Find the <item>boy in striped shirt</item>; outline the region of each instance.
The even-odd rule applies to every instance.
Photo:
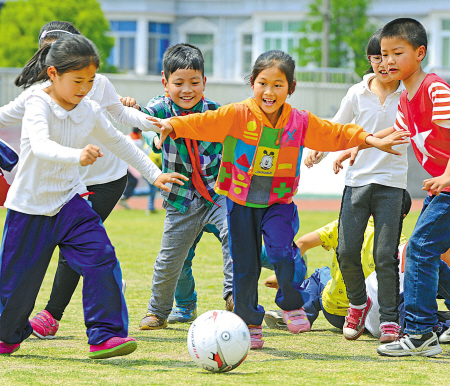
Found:
[[[450,86],[436,74],[426,74],[421,67],[421,62],[426,55],[427,37],[424,27],[415,19],[401,18],[392,21],[383,28],[381,34],[381,50],[384,64],[393,79],[403,81],[406,91],[401,95],[394,130],[402,130],[409,131],[413,149],[419,162],[432,177],[424,181],[424,189],[428,194],[408,245],[406,255],[404,296],[406,315],[405,335],[395,342],[379,346],[377,352],[382,355],[395,356],[433,356],[442,352],[434,328],[438,323],[436,297],[439,281],[445,283],[446,290],[450,293],[450,269],[439,273],[440,255],[450,249]]]

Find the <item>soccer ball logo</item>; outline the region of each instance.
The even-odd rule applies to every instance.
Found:
[[[250,347],[250,334],[247,326],[241,318],[235,314],[224,310],[213,310],[205,313],[198,317],[192,324],[189,330],[187,339],[188,349],[192,358],[197,365],[211,372],[226,372],[232,370],[237,367],[243,362],[247,355]]]

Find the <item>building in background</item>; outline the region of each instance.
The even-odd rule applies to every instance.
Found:
[[[299,30],[308,13],[310,0],[280,0],[276,1],[260,0],[135,0],[131,3],[120,0],[100,0],[101,5],[106,17],[110,21],[112,33],[116,40],[116,44],[108,60],[122,71],[143,75],[159,75],[162,68],[162,55],[169,45],[185,42],[198,46],[205,55],[205,74],[210,78],[236,80],[241,79],[249,74],[252,63],[260,53],[270,49],[281,49],[295,56],[295,50],[302,35]],[[397,17],[413,17],[423,23],[429,35],[429,49],[425,64],[432,70],[439,69],[443,77],[450,78],[450,0],[425,1],[421,0],[373,0],[368,10],[368,15],[375,24],[380,26]]]

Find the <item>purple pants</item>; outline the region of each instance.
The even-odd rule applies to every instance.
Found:
[[[72,268],[84,277],[83,292],[83,306],[89,344],[97,345],[112,337],[126,337],[128,333],[128,314],[124,297],[121,291],[122,274],[115,252],[98,215],[93,210],[87,201],[76,194],[55,216],[30,215],[8,209],[0,252],[1,269],[0,278],[0,340],[9,344],[21,343],[33,332],[28,320],[54,250],[58,246]]]
[[[253,208],[240,205],[227,198],[227,216],[229,232],[228,236],[230,252],[233,262],[233,297],[235,305],[234,311],[249,325],[261,325],[264,315],[264,308],[258,304],[258,281],[261,270],[261,259],[262,237],[264,236],[265,247],[269,261],[274,267],[279,287],[275,301],[280,308],[287,311],[301,308],[309,299],[309,294],[298,289],[298,284],[294,281],[295,269],[294,257],[297,249],[293,245],[293,240],[299,228],[299,220],[296,204],[277,204],[264,208]]]

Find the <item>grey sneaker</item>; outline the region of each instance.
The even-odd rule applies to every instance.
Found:
[[[264,320],[268,327],[272,329],[286,330],[287,331],[288,330],[287,325],[284,321],[283,319],[283,315],[282,310],[271,310],[265,312]]]
[[[395,342],[382,345],[379,346],[377,350],[378,354],[385,356],[391,356],[395,357],[404,356],[424,356],[428,357],[440,354],[442,351],[436,333],[432,332],[422,335],[408,335],[406,334],[400,337]]]

